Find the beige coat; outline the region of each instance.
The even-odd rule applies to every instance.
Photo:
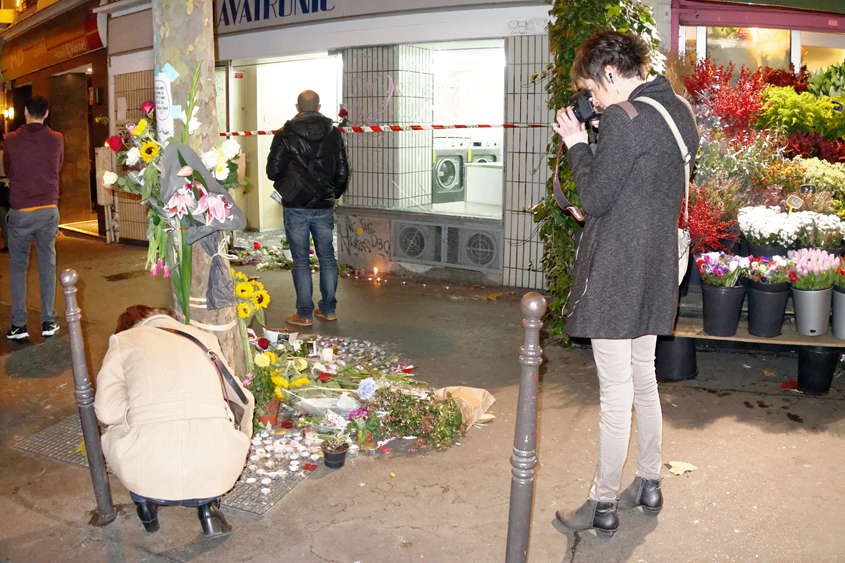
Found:
[[[103,451],[111,468],[127,488],[138,495],[163,500],[181,500],[216,497],[228,491],[242,472],[250,446],[254,399],[248,390],[244,390],[247,400],[242,431],[236,430],[228,416],[217,371],[200,347],[186,338],[153,327],[169,327],[190,333],[223,358],[216,337],[161,314],[145,319],[139,326],[111,336],[108,350],[98,376],[94,405],[98,419],[109,427],[102,436]],[[233,390],[228,388],[229,400],[239,402]]]

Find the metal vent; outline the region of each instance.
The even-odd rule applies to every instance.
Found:
[[[494,239],[489,235],[485,233],[474,233],[467,241],[465,250],[467,259],[474,265],[481,267],[488,267],[497,258],[497,249]]]
[[[474,270],[500,271],[502,262],[502,231],[495,229],[483,229],[444,224],[435,224],[393,220],[391,224],[391,248],[392,258],[402,261],[415,262]]]
[[[418,258],[425,253],[426,239],[425,235],[421,229],[415,226],[407,226],[399,233],[399,247],[402,254],[410,258]]]
[[[408,223],[400,221],[392,221],[391,246],[393,257],[398,259],[425,262],[439,262],[441,249],[441,227],[437,225],[418,223]]]

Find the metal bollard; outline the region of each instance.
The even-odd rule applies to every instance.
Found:
[[[539,332],[542,325],[541,319],[547,308],[545,299],[541,294],[534,292],[525,295],[520,303],[524,316],[525,338],[520,357],[522,368],[515,430],[513,454],[511,458],[512,474],[506,553],[506,563],[523,563],[527,561],[533,503],[535,467],[539,464],[536,455],[539,366],[542,361],[542,350],[539,344]]]
[[[100,439],[98,424],[93,404],[94,396],[85,355],[80,321],[81,317],[81,310],[77,305],[76,293],[77,273],[73,270],[66,270],[60,274],[60,280],[66,300],[66,317],[70,339],[75,395],[77,401],[90,471],[97,503],[97,513],[96,524],[103,527],[116,519],[116,513],[109,486]]]

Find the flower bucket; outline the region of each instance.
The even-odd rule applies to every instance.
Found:
[[[833,287],[819,290],[803,290],[792,287],[793,302],[794,306],[797,332],[802,335],[809,336],[819,336],[827,333],[829,329]]]
[[[271,427],[275,427],[278,422],[278,413],[280,405],[280,400],[274,400],[274,401],[262,407],[262,410],[271,414],[259,415],[258,420],[261,425],[265,427],[269,423]]]
[[[832,308],[833,312],[832,331],[834,337],[845,340],[845,288],[837,285],[834,288],[832,298]]]
[[[828,393],[843,349],[819,346],[800,346],[799,351],[798,374],[798,382],[797,389],[807,394],[819,395]]]
[[[779,336],[781,332],[790,290],[790,286],[788,282],[767,284],[751,280],[748,284],[748,327],[749,333],[756,336],[769,338]]]
[[[656,376],[663,381],[680,381],[694,378],[698,375],[695,339],[669,336],[658,336],[655,351],[655,366]]]
[[[738,286],[726,287],[716,286],[706,283],[702,283],[703,316],[704,332],[712,336],[729,337],[735,335],[738,327],[746,290],[745,286]]]
[[[748,241],[748,251],[751,256],[759,257],[763,256],[767,257],[771,257],[776,255],[781,256],[786,256],[788,249],[785,247],[773,247],[758,245]]]

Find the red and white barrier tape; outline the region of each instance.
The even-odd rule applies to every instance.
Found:
[[[350,126],[339,128],[342,133],[376,133],[410,131],[443,130],[478,129],[503,128],[507,129],[528,128],[545,128],[549,125],[533,124],[512,124],[490,125],[481,124],[479,125],[417,125],[401,126],[395,125],[373,126]],[[218,134],[222,137],[247,136],[272,135],[276,133],[276,130],[261,130],[257,131],[225,132]]]

